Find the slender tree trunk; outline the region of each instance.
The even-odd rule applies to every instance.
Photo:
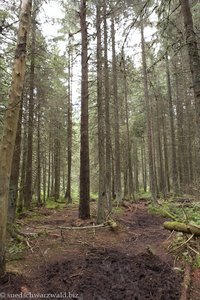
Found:
[[[191,103],[190,97],[187,94],[187,86],[186,88],[184,84],[185,99],[186,111],[186,117],[187,123],[186,121],[187,127],[187,134],[186,132],[187,139],[186,137],[188,148],[188,160],[189,178],[189,183],[191,183],[192,182],[194,177],[193,174],[193,146],[193,138],[192,140],[193,133],[193,129],[192,131],[193,125],[193,116],[191,112],[192,112]]]
[[[167,191],[165,178],[163,162],[163,158],[162,143],[161,134],[162,114],[159,100],[157,96],[158,95],[155,95],[156,101],[156,121],[157,135],[157,139],[158,157],[158,166],[159,164],[158,173],[159,191],[164,195],[162,196],[166,197]]]
[[[47,186],[46,188],[47,182],[47,164],[46,151],[44,150],[43,154],[42,167],[43,175],[42,173],[43,177],[43,204],[45,207],[46,201],[46,194]]]
[[[175,61],[175,76],[176,94],[176,98],[177,126],[177,131],[178,151],[178,161],[179,179],[181,191],[184,191],[188,181],[188,178],[187,178],[189,174],[187,162],[187,146],[186,142],[184,138],[184,118],[185,120],[183,108],[184,104],[184,92],[182,88],[181,81],[181,77],[179,80],[178,68]]]
[[[141,19],[141,36],[142,54],[143,74],[144,88],[145,104],[146,108],[146,112],[147,122],[146,121],[147,129],[148,150],[149,168],[149,172],[150,188],[153,202],[156,202],[157,200],[156,186],[156,182],[154,166],[153,144],[152,130],[151,109],[149,97],[149,93],[148,82],[147,74],[146,57],[145,46],[144,33],[143,22]]]
[[[32,166],[33,138],[33,127],[34,105],[34,99],[35,77],[35,59],[36,37],[36,9],[34,4],[34,6],[32,18],[31,39],[32,39],[31,44],[31,50],[30,57],[31,61],[30,70],[30,90],[29,105],[29,109],[28,130],[28,139],[27,158],[27,162],[26,181],[25,186],[24,201],[24,205],[26,209],[30,209],[32,200]]]
[[[132,164],[131,149],[130,133],[129,124],[129,116],[128,97],[128,90],[127,81],[126,70],[124,52],[123,55],[122,59],[123,65],[123,76],[124,81],[123,83],[124,87],[124,91],[125,109],[125,118],[126,122],[127,140],[127,147],[128,165],[128,172],[129,194],[129,199],[135,199],[134,193],[133,174]]]
[[[112,73],[113,87],[114,107],[114,127],[115,134],[114,132],[115,140],[115,150],[114,148],[115,154],[115,158],[114,156],[115,164],[115,189],[116,201],[121,204],[122,198],[121,177],[121,164],[120,145],[120,141],[119,120],[119,105],[118,92],[117,71],[116,53],[115,46],[115,26],[114,17],[112,17],[111,24],[111,29],[112,49]]]
[[[27,0],[22,1],[17,45],[15,52],[15,57],[12,76],[11,90],[9,95],[8,108],[6,111],[4,123],[3,132],[0,148],[0,158],[1,156],[0,165],[0,277],[4,276],[6,263],[5,260],[6,230],[7,218],[8,200],[9,184],[11,171],[12,161],[14,150],[17,128],[18,121],[19,117],[20,105],[22,94],[24,79],[25,69],[26,47],[30,21],[31,7],[32,2]]]
[[[22,116],[23,96],[22,94],[21,105],[19,114],[19,118],[17,128],[17,129],[14,152],[13,156],[11,172],[9,188],[9,192],[8,209],[8,223],[14,223],[15,219],[17,202],[18,192],[18,188],[19,174],[20,166],[21,146],[21,132]]]
[[[105,152],[106,158],[106,190],[107,204],[109,212],[111,212],[112,208],[112,204],[111,197],[112,199],[111,193],[112,181],[111,183],[112,178],[111,173],[112,175],[111,156],[111,148],[110,117],[110,99],[109,82],[109,78],[108,57],[108,38],[107,29],[108,31],[107,24],[107,17],[106,0],[104,0],[103,12],[104,28],[104,79],[105,99],[105,114],[106,146],[106,154]]]
[[[49,199],[51,192],[51,132],[49,127],[48,147],[48,176],[47,191],[47,196]]]
[[[112,158],[111,162],[112,178],[112,199],[116,199],[115,188],[115,165],[114,158],[113,149],[111,146],[111,158]]]
[[[147,174],[146,159],[145,143],[145,141],[143,141],[141,145],[141,157],[142,171],[143,187],[145,193],[147,190]]]
[[[165,121],[166,123],[164,109],[164,104],[162,100],[162,106],[163,110],[162,115],[162,124],[163,138],[163,144],[164,160],[165,178],[166,182],[167,192],[169,193],[171,188],[170,186],[170,182],[169,165],[168,152],[167,141],[167,137],[166,128]]]
[[[60,141],[60,125],[59,121],[56,121],[56,136],[54,140],[54,174],[55,178],[54,185],[54,196],[55,200],[58,200],[60,196],[60,146],[61,148]]]
[[[68,104],[67,113],[68,117],[67,130],[67,139],[68,143],[67,156],[67,187],[65,195],[65,197],[67,201],[67,203],[72,203],[71,190],[71,178],[72,158],[72,111],[71,92],[71,75],[72,77],[71,70],[71,49],[70,36],[69,38],[69,47],[68,52],[69,50],[68,65]]]
[[[96,19],[97,37],[97,97],[98,119],[98,146],[99,168],[99,185],[98,200],[97,219],[97,223],[99,224],[104,222],[105,220],[105,210],[106,196],[106,192],[105,171],[106,173],[105,164],[105,134],[104,130],[105,126],[105,122],[104,113],[105,109],[103,100],[102,87],[102,56],[101,33],[101,6],[100,1],[97,5]]]
[[[170,122],[171,140],[171,147],[172,165],[172,173],[173,189],[175,193],[178,193],[179,188],[178,187],[178,175],[177,166],[176,147],[175,135],[174,120],[174,115],[173,104],[171,87],[171,83],[169,67],[168,55],[166,55],[166,70],[167,80],[168,96],[169,110]]]
[[[55,152],[55,146],[53,137],[52,136],[51,147],[51,182],[50,197],[55,197],[55,154],[54,156]]]
[[[40,100],[40,96],[38,92],[37,98],[38,96],[37,119],[37,205],[40,206],[42,205],[41,196],[41,151],[40,147],[41,139],[41,117],[40,113],[41,114],[40,110],[41,110]]]
[[[88,63],[88,39],[87,32],[86,11],[87,9],[86,4],[87,0],[81,0],[80,22],[81,24],[82,47],[81,62],[82,70],[81,93],[81,138],[80,161],[80,192],[79,213],[79,218],[84,219],[90,218],[90,187],[89,152],[89,144],[88,121]]]
[[[21,129],[23,129],[22,142],[22,160],[21,167],[20,172],[21,170],[20,176],[19,193],[17,210],[19,213],[22,212],[24,205],[24,194],[26,177],[26,173],[27,167],[26,169],[27,157],[27,130],[28,118],[28,105],[27,92],[24,96],[23,102],[24,104],[22,118],[23,125]],[[25,89],[24,88],[23,93],[25,93]],[[24,85],[26,86],[26,82]]]
[[[140,188],[139,179],[139,168],[138,153],[138,145],[137,138],[135,138],[134,142],[134,146],[131,154],[130,154],[131,156],[134,150],[134,155],[135,157],[133,165],[134,167],[134,174],[135,188],[135,192],[137,192],[138,193]],[[135,198],[136,197],[132,198],[135,199]]]
[[[180,0],[182,13],[185,27],[185,32],[186,40],[188,51],[189,59],[189,63],[192,77],[194,93],[195,98],[196,114],[197,129],[198,149],[197,151],[198,155],[198,160],[197,164],[199,165],[200,161],[200,58],[198,48],[197,39],[194,27],[189,1],[187,0]],[[197,169],[198,177],[200,176],[200,168]]]

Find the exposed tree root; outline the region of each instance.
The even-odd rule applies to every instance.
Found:
[[[24,243],[27,244],[27,239],[25,238],[30,238],[37,237],[38,235],[38,233],[26,233],[20,232],[16,226],[14,225],[16,224],[7,224],[7,231],[10,236],[15,240],[20,243]]]

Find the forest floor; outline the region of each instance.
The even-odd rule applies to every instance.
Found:
[[[38,211],[35,218],[24,218],[19,221],[23,233],[41,233],[38,237],[28,240],[28,245],[21,259],[9,261],[7,265],[8,273],[0,283],[0,298],[10,299],[12,293],[12,299],[19,299],[19,294],[26,293],[20,299],[55,299],[112,300],[143,300],[147,299],[158,300],[178,300],[182,289],[183,273],[179,269],[183,266],[176,262],[173,256],[167,253],[167,247],[171,242],[170,233],[161,226],[165,219],[159,216],[149,214],[145,201],[141,201],[115,213],[115,217],[120,227],[117,231],[111,231],[110,227],[94,229],[62,230],[58,227],[77,226],[91,226],[95,220],[79,221],[77,207],[74,206],[57,210],[43,208]],[[197,269],[193,274],[193,284],[190,300],[200,300],[200,292],[198,288],[200,281],[200,273]]]

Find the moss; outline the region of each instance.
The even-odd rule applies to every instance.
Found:
[[[124,212],[124,208],[121,206],[117,206],[119,207],[114,207],[112,211],[114,214],[120,214]]]
[[[200,254],[197,254],[194,261],[193,266],[195,269],[200,269]]]

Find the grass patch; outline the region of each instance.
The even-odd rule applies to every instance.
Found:
[[[64,209],[62,208],[66,207],[67,202],[66,199],[62,198],[59,198],[58,201],[54,201],[56,200],[53,198],[49,198],[47,199],[46,200],[45,207],[49,209]]]
[[[160,215],[169,219],[175,220],[182,223],[195,225],[200,226],[200,203],[188,197],[180,197],[172,197],[168,199],[168,201],[164,200],[160,200],[158,205],[154,205],[154,207],[151,203],[148,207],[149,212],[158,215]],[[196,268],[200,268],[200,257],[199,252],[198,239],[192,239],[187,242],[189,236],[179,232],[178,232],[172,242],[168,251],[176,253],[176,256],[189,262]]]
[[[124,207],[120,206],[116,207],[118,206],[114,207],[113,206],[112,213],[115,214],[120,214],[124,212]]]
[[[148,200],[151,199],[151,193],[148,191],[146,191],[146,192],[142,190],[140,191],[135,194],[135,198],[138,199],[139,199],[143,198]]]

